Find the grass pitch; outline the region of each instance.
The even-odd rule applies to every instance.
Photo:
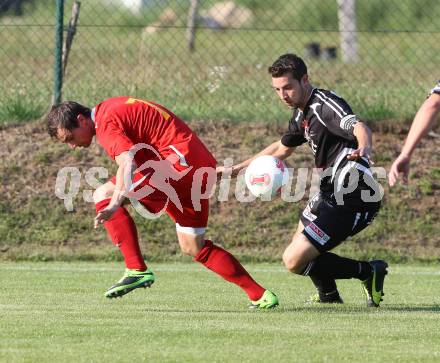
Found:
[[[137,361],[160,362],[416,362],[431,362],[440,360],[439,333],[440,302],[438,294],[440,282],[440,267],[392,265],[385,286],[385,302],[380,309],[366,309],[358,281],[341,281],[338,286],[346,303],[341,306],[308,306],[303,303],[313,291],[311,282],[306,278],[289,275],[279,264],[262,264],[246,266],[260,282],[277,293],[282,304],[274,311],[247,311],[247,297],[236,287],[223,281],[197,264],[152,264],[157,280],[151,289],[138,289],[119,300],[106,300],[103,295],[106,288],[119,279],[123,269],[122,264],[101,263],[0,263],[0,362],[132,362]]]

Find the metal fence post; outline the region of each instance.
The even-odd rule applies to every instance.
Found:
[[[55,55],[54,78],[54,87],[52,104],[58,104],[61,102],[62,84],[62,58],[63,36],[63,28],[64,6],[64,0],[56,0],[56,16],[55,39]]]
[[[188,47],[190,52],[194,52],[195,48],[195,42],[196,22],[197,14],[198,10],[199,0],[191,0],[190,4],[190,8],[188,14],[187,27],[186,38],[187,36]]]
[[[355,11],[356,4],[356,0],[337,0],[338,7],[339,29],[340,33],[342,54],[342,58],[345,63],[353,63],[357,62],[358,58],[357,41],[356,10]]]

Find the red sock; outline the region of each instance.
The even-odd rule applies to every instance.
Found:
[[[142,271],[146,270],[147,266],[146,266],[139,246],[136,226],[132,218],[124,207],[120,207],[104,225],[113,243],[118,246],[125,260],[126,267],[129,269],[134,269]],[[110,199],[106,199],[97,203],[96,208],[96,213],[108,206]]]
[[[261,298],[265,290],[262,286],[255,282],[249,274],[234,256],[220,247],[213,244],[211,240],[206,240],[205,245],[194,258],[194,260],[201,263],[209,269],[218,274],[226,280],[240,286],[246,293],[249,297],[250,300],[255,301]]]

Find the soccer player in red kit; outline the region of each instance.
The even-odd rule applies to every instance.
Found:
[[[70,101],[53,106],[47,118],[48,131],[50,136],[73,147],[89,147],[95,134],[97,141],[118,165],[116,176],[95,190],[93,197],[96,208],[95,228],[103,224],[114,244],[118,246],[125,260],[126,272],[119,282],[112,286],[104,295],[109,298],[119,297],[137,288],[149,286],[156,280],[153,272],[145,263],[140,250],[135,223],[123,205],[129,198],[139,212],[139,203],[146,213],[156,215],[164,210],[175,221],[178,240],[181,250],[220,276],[242,288],[251,300],[250,307],[264,309],[278,306],[278,299],[275,294],[259,285],[232,254],[205,238],[205,229],[207,225],[209,210],[208,194],[215,181],[216,160],[194,132],[179,118],[161,105],[148,101],[127,97],[115,97],[104,101],[92,109]]]

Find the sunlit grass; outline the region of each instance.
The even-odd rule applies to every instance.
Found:
[[[320,362],[324,361],[337,362],[432,362],[440,359],[440,353],[437,348],[439,303],[437,287],[439,275],[437,268],[392,265],[385,284],[385,301],[379,309],[365,307],[359,281],[339,281],[339,289],[346,303],[340,306],[311,306],[303,303],[314,290],[309,278],[289,275],[280,265],[259,264],[246,266],[257,280],[277,293],[280,299],[280,306],[274,311],[248,311],[246,295],[237,287],[222,280],[199,264],[155,264],[151,265],[156,274],[157,281],[149,290],[139,289],[118,300],[106,300],[102,293],[122,275],[123,264],[65,263],[2,263],[0,306],[2,313],[0,335],[0,360],[7,362],[106,362],[110,361],[189,362]]]

